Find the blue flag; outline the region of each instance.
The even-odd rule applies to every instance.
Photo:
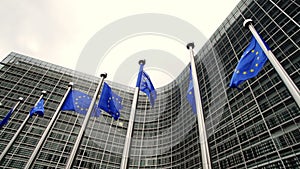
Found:
[[[6,115],[3,120],[0,121],[0,127],[1,129],[3,125],[4,127],[5,123],[6,125],[13,112],[13,107]]]
[[[259,45],[255,38],[252,36],[250,43],[244,52],[242,56],[235,69],[231,79],[229,87],[234,88],[238,88],[239,84],[240,84],[249,79],[256,76],[263,67],[266,61],[267,61],[267,57],[260,46]],[[262,39],[264,43],[268,50],[269,50],[269,48],[266,44],[263,39]]]
[[[107,83],[104,82],[102,91],[100,99],[98,105],[98,107],[110,114],[115,120],[118,120],[120,116],[120,114],[119,110],[122,109],[122,104],[121,106],[122,98],[113,92]]]
[[[32,108],[30,112],[30,117],[32,117],[35,113],[41,116],[45,115],[44,114],[44,101],[42,97],[35,107]]]
[[[191,67],[190,69],[189,82],[189,86],[187,92],[187,99],[192,108],[193,113],[196,114],[197,114],[196,107],[196,105],[194,93],[194,88],[192,78]]]
[[[157,94],[155,89],[148,74],[142,70],[141,71],[139,74],[139,75],[138,79],[140,80],[140,85],[139,87],[142,92],[146,93],[146,94],[148,97],[153,108],[154,104],[154,103],[157,97]]]
[[[74,111],[80,114],[86,115],[86,114],[91,103],[92,98],[88,95],[82,92],[75,90],[73,90],[69,92],[62,106],[61,111]],[[101,112],[97,107],[94,107],[93,111],[91,115],[93,117],[99,117]]]

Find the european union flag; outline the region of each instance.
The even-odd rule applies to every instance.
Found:
[[[229,87],[234,88],[238,88],[239,84],[240,84],[249,79],[256,76],[263,67],[268,58],[267,57],[260,46],[259,45],[255,38],[252,36],[250,43],[244,52],[239,62],[238,63],[236,68],[231,79]],[[266,46],[269,51],[269,47],[266,44],[263,39],[262,39]]]
[[[122,109],[122,104],[121,106],[122,98],[113,92],[107,83],[104,82],[104,83],[100,99],[98,105],[98,107],[110,114],[115,120],[118,120],[120,116],[120,114],[119,110]]]
[[[62,106],[61,110],[64,111],[74,111],[80,114],[86,115],[86,114],[91,103],[92,98],[88,95],[82,92],[75,90],[71,90],[73,91],[70,91],[65,100]],[[93,117],[99,117],[101,112],[98,108],[95,107],[91,115]]]
[[[42,116],[44,115],[44,100],[42,97],[35,107],[32,108],[30,112],[30,117],[34,116],[32,115],[36,113],[39,115]]]
[[[195,97],[194,92],[194,88],[192,79],[191,68],[190,69],[189,82],[189,86],[187,92],[187,99],[192,108],[193,113],[196,114],[197,114],[196,107]]]
[[[0,121],[0,127],[1,129],[3,125],[4,127],[5,123],[6,125],[8,121],[12,114],[13,110],[13,107],[6,115],[3,120]]]
[[[142,80],[140,81],[140,85],[139,87],[142,92],[146,93],[146,94],[148,97],[153,108],[156,97],[157,99],[157,94],[155,89],[148,74],[142,70],[139,74],[139,75],[138,79]]]

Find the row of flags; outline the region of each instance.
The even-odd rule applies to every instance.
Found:
[[[245,81],[251,78],[256,76],[263,67],[266,61],[267,61],[267,57],[258,43],[254,37],[252,36],[251,40],[248,46],[245,50],[235,69],[230,82],[229,87],[241,89],[238,86]],[[113,92],[109,85],[104,82],[102,93],[97,106],[94,107],[92,114],[93,117],[99,117],[101,112],[99,108],[105,111],[111,115],[115,120],[118,120],[120,116],[120,111],[122,108],[122,98]],[[75,90],[72,90],[68,95],[61,109],[67,111],[74,111],[80,114],[86,115],[88,109],[91,102],[91,97],[83,92]],[[157,97],[156,91],[150,78],[148,74],[141,68],[138,76],[137,87],[148,96],[152,108]],[[194,90],[193,82],[192,81],[191,69],[190,67],[189,84],[187,94],[187,99],[192,108],[193,113],[196,114],[196,108]],[[35,113],[43,117],[44,111],[44,100],[41,98],[37,105],[31,109],[30,113],[30,117]],[[6,124],[12,113],[12,108],[0,123],[0,127]],[[269,49],[268,45],[263,41],[268,49]]]
[[[101,112],[99,108],[105,111],[111,115],[115,120],[118,120],[120,116],[120,109],[122,109],[122,98],[113,92],[109,85],[108,84],[104,82],[104,83],[101,95],[98,104],[98,106],[94,106],[91,116],[94,117],[99,117]],[[75,90],[71,90],[68,94],[61,108],[62,111],[74,111],[80,114],[86,115],[86,114],[91,103],[92,98],[88,95],[80,91]]]
[[[121,106],[122,98],[113,92],[107,83],[104,82],[104,83],[100,99],[99,98],[98,106],[94,106],[91,116],[94,117],[99,117],[101,112],[100,109],[104,110],[105,111],[111,115],[115,120],[118,120],[120,116],[120,109],[122,109],[122,104]],[[66,99],[62,106],[61,110],[64,111],[74,111],[80,114],[86,115],[86,114],[91,103],[92,98],[88,95],[80,91],[75,90],[71,90],[68,95]]]
[[[115,120],[118,120],[120,116],[120,112],[119,112],[122,108],[121,101],[122,103],[122,98],[113,92],[107,83],[104,83],[104,84],[101,96],[98,105],[98,107],[94,106],[93,112],[92,115],[94,117],[99,117],[101,112],[100,109],[104,110],[105,111],[111,115]],[[74,111],[80,114],[86,115],[86,114],[91,102],[91,97],[88,95],[80,91],[76,90],[71,90],[68,94],[60,110],[63,111]],[[44,114],[44,100],[45,99],[41,98],[36,105],[30,110],[29,115],[31,118],[34,114],[38,114],[39,116],[43,116]],[[3,120],[0,121],[0,128],[7,123],[13,112],[13,107],[6,115]]]
[[[101,109],[109,113],[117,121],[120,117],[120,110],[123,108],[122,103],[122,98],[113,92],[111,88],[108,84],[104,82],[103,88],[101,94],[98,104],[98,106],[94,106],[91,116],[94,117],[99,117],[101,113]],[[74,111],[82,115],[86,115],[92,99],[89,95],[77,90],[71,90],[68,94],[61,108],[61,111]],[[141,81],[140,86],[141,91],[145,93],[149,98],[150,102],[153,108],[156,97],[156,91],[150,78],[148,74],[144,71],[140,72],[138,77]],[[41,98],[36,105],[31,109],[29,114],[31,118],[35,113],[42,117],[44,114],[44,100],[45,99]],[[0,128],[6,124],[7,124],[13,112],[13,107],[0,122]]]
[[[40,99],[36,106],[35,106],[30,110],[29,115],[31,118],[35,113],[41,116],[45,115],[44,114],[44,100],[42,99]],[[14,108],[11,108],[9,112],[6,115],[0,122],[0,128],[1,128],[6,124],[7,124],[14,110]]]

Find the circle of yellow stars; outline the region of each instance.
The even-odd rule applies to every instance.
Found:
[[[259,59],[260,61],[260,57],[258,56],[259,52],[254,50],[254,49],[250,51],[253,53],[255,53],[256,57],[257,62]],[[256,70],[253,69],[250,69],[249,72],[252,73]],[[244,71],[242,72],[245,76],[247,73],[247,71]],[[255,67],[258,67],[260,65],[257,63],[256,62]],[[236,70],[236,73],[238,74],[241,72],[239,70]]]
[[[79,96],[75,98],[75,103],[76,109],[83,112],[83,111],[87,112],[89,107],[89,104],[88,106],[86,100],[91,100],[91,98],[84,95],[83,96]]]

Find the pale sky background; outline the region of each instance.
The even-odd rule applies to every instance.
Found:
[[[149,13],[165,14],[179,18],[189,23],[198,29],[206,38],[210,37],[233,9],[238,4],[239,0],[189,0],[185,1],[171,0],[110,0],[108,1],[98,0],[17,0],[0,0],[0,58],[1,60],[11,52],[15,52],[73,69],[76,69],[77,60],[88,41],[100,30],[106,26],[120,19],[133,15]],[[111,50],[106,52],[106,59],[111,58],[110,55],[122,55],[126,60],[126,57],[140,51],[151,49],[159,49],[174,54],[185,64],[189,64],[189,53],[185,46],[181,46],[177,44],[171,39],[162,38],[155,36],[141,36],[126,40],[116,46]],[[166,80],[164,81],[151,79],[156,86],[163,85],[171,81],[175,77],[168,77],[168,71],[161,74],[160,78]],[[111,70],[106,70],[107,73],[114,74],[116,68],[112,66]],[[154,72],[158,70],[151,70]],[[100,73],[95,72],[96,75]],[[147,73],[151,76],[151,73]],[[111,80],[108,76],[108,80]]]

